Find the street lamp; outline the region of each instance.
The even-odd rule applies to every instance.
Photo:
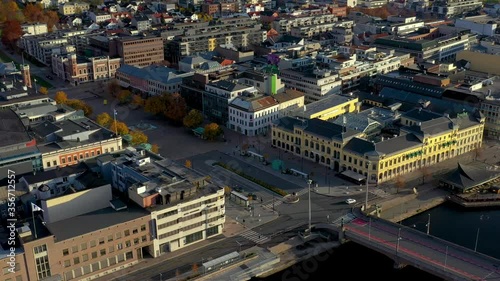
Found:
[[[371,163],[370,161],[367,161],[367,168],[366,185],[366,190],[365,207],[365,212],[367,212],[368,208],[368,195],[369,179],[368,181],[369,177],[369,170]]]
[[[309,235],[311,232],[311,188],[312,180],[310,179],[309,178],[307,182],[308,184],[308,199],[309,205],[308,209],[309,213],[309,222],[308,229]]]
[[[474,252],[478,251],[477,250],[479,236],[480,230],[480,228],[478,228],[477,231],[475,243]]]
[[[160,281],[163,281],[162,277],[162,273],[160,273]]]
[[[399,249],[399,245],[401,238],[401,228],[399,228],[398,231],[397,243],[396,248],[396,256],[398,255]]]
[[[429,212],[428,217],[428,221],[426,227],[427,225],[427,230],[426,232],[428,236],[430,233],[430,227],[431,219],[431,215]]]

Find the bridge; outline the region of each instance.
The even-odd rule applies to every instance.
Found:
[[[395,267],[400,268],[410,265],[446,280],[500,280],[500,260],[491,257],[474,251],[405,226],[377,218],[351,214],[351,216],[341,221],[343,239],[346,239],[386,255],[395,261]]]

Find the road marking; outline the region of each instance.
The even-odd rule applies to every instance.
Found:
[[[256,243],[257,244],[261,244],[270,240],[270,238],[261,234],[258,233],[250,229],[240,234],[240,236],[249,240]]]

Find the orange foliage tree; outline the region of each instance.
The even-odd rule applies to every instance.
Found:
[[[54,99],[55,100],[57,104],[63,104],[67,102],[68,98],[66,93],[62,91],[57,91],[59,92],[56,92]]]
[[[15,44],[17,41],[22,35],[23,34],[21,26],[19,21],[15,20],[7,20],[4,24],[4,26],[2,30],[2,35],[1,40],[3,44],[12,48],[14,48]]]
[[[118,121],[114,122],[111,122],[109,129],[114,132],[117,132],[119,136],[120,135],[125,135],[129,133],[129,129],[127,125],[123,122]]]

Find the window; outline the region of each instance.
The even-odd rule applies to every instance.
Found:
[[[105,244],[104,243],[104,238],[102,237],[100,238],[99,239],[99,245]]]
[[[37,272],[38,276],[38,279],[43,279],[47,277],[51,276],[50,268],[49,263],[48,256],[46,255],[35,259]]]
[[[125,243],[126,248],[127,247],[130,247],[131,245],[130,239],[129,241],[128,239]]]
[[[75,257],[73,260],[73,262],[75,265],[80,263],[80,261],[79,257]]]
[[[108,235],[108,240],[106,241],[110,242],[113,241],[113,235]]]
[[[141,242],[146,242],[147,240],[147,235],[143,235],[141,238]]]
[[[97,258],[97,252],[92,252],[91,255],[92,260],[93,259]]]
[[[57,166],[57,161],[55,160],[53,160],[53,165],[56,166]]]
[[[70,260],[65,260],[64,263],[64,267],[69,267],[71,265]]]
[[[108,249],[109,254],[110,253],[113,253],[114,251],[114,246],[110,246]]]
[[[82,243],[81,245],[81,249],[82,251],[87,249],[87,243]]]
[[[88,261],[88,254],[83,254],[82,256],[82,260],[83,262]]]
[[[72,253],[77,253],[78,251],[78,246],[73,246],[72,249]]]
[[[47,250],[47,248],[45,244],[42,245],[34,247],[34,253],[37,254],[44,252],[48,251]]]
[[[130,231],[129,230],[125,230],[124,232],[124,236],[126,237],[130,235]]]
[[[139,233],[138,232],[138,229],[136,228],[137,229],[133,229],[132,233],[135,234]]]
[[[63,249],[63,256],[65,256],[69,255],[69,249]]]
[[[117,249],[119,250],[123,249],[123,244],[122,243],[118,243],[117,245]]]
[[[102,249],[101,248],[100,253],[101,256],[106,255],[106,249]]]
[[[50,161],[47,161],[46,165],[48,166],[46,167],[51,167]]]
[[[95,247],[96,245],[96,241],[95,240],[91,240],[90,243],[90,247]]]
[[[117,232],[119,233],[116,233],[116,239],[120,239],[122,237],[121,232]]]
[[[139,243],[139,238],[135,238],[134,241],[134,245],[140,244]]]
[[[146,225],[141,225],[141,229],[140,227],[141,232],[146,230]]]
[[[64,164],[66,163],[66,159],[65,158],[61,158],[61,163]]]

